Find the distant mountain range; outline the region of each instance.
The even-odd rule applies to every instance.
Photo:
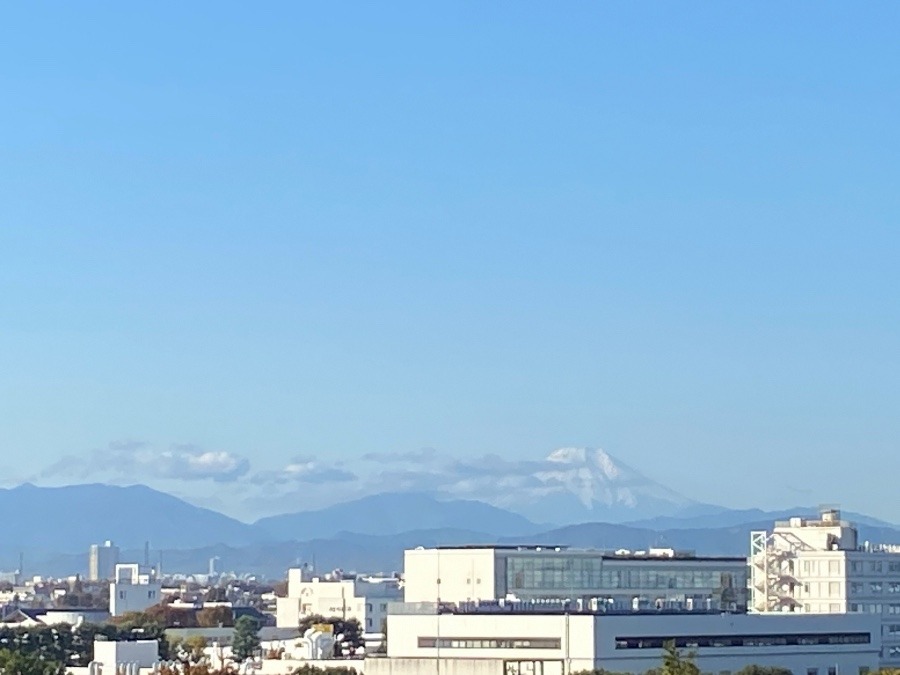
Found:
[[[0,512],[8,514],[0,547],[0,570],[15,569],[20,552],[25,555],[27,572],[55,574],[85,573],[89,546],[111,538],[123,551],[122,560],[142,561],[144,542],[150,542],[154,564],[162,559],[165,571],[202,572],[213,555],[220,559],[220,567],[280,578],[288,567],[305,563],[326,571],[335,567],[372,571],[398,571],[405,547],[470,544],[531,544],[637,550],[660,546],[691,550],[710,555],[746,555],[751,529],[770,529],[773,521],[796,515],[815,515],[816,508],[802,507],[780,511],[733,510],[691,501],[641,475],[601,450],[568,448],[555,451],[545,460],[514,468],[523,490],[497,489],[493,505],[470,499],[450,499],[419,491],[379,494],[317,510],[267,517],[250,525],[142,485],[123,487],[95,484],[48,488],[28,484],[0,491]],[[862,514],[844,513],[859,525],[861,541],[900,543],[900,528]],[[497,476],[498,482],[508,486],[508,480]]]

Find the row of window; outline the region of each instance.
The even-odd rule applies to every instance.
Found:
[[[883,561],[869,561],[868,566],[864,565],[863,561],[851,561],[851,571],[853,572],[862,573],[866,571],[873,573],[881,573],[885,571],[885,569],[889,572],[900,572],[900,561],[890,561],[885,565]]]
[[[849,612],[854,613],[886,614],[891,615],[900,615],[900,603],[885,604],[877,603],[849,603]]]
[[[743,589],[746,585],[746,573],[734,571],[701,569],[674,569],[670,566],[653,566],[641,563],[640,569],[622,569],[603,565],[602,559],[548,556],[540,558],[508,558],[506,567],[508,590],[625,589],[652,589],[657,588],[680,589]]]
[[[879,594],[884,593],[885,585],[882,581],[868,583],[868,592],[872,594]],[[864,593],[866,590],[866,584],[859,582],[851,582],[850,587],[851,593]],[[886,584],[887,592],[891,594],[900,594],[900,582],[889,582]]]
[[[459,649],[538,649],[557,650],[561,648],[561,641],[557,638],[468,638],[446,637],[418,637],[418,648]]]
[[[662,649],[666,644],[674,641],[676,648],[699,648],[703,647],[714,648],[811,645],[866,644],[871,643],[871,635],[867,633],[829,633],[811,634],[800,634],[719,635],[709,635],[668,637],[662,636],[616,637],[616,649]]]

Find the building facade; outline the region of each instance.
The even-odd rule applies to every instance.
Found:
[[[334,578],[309,577],[307,571],[299,568],[289,570],[287,597],[276,599],[276,625],[280,628],[296,628],[302,618],[312,615],[358,620],[365,632],[382,632],[390,603],[401,601],[404,596],[398,579],[374,577]]]
[[[162,582],[157,578],[155,570],[138,564],[117,564],[115,568],[114,578],[110,585],[110,613],[114,618],[129,612],[140,612],[162,601]]]
[[[533,601],[575,599],[611,610],[634,609],[724,610],[745,612],[747,605],[747,560],[739,557],[706,557],[664,549],[652,549],[646,552],[577,550],[564,547],[448,547],[440,548],[406,550],[404,560],[405,602],[462,602],[513,599]]]
[[[729,675],[748,665],[773,666],[790,669],[796,675],[863,675],[878,668],[881,644],[878,620],[864,615],[792,615],[776,616],[690,612],[565,613],[541,611],[475,611],[443,613],[417,605],[398,608],[389,616],[387,657],[366,659],[366,675],[404,675],[408,673],[482,673],[486,675],[564,675],[582,670],[603,669],[614,672],[643,673],[661,665],[665,642],[673,641],[678,648],[694,652],[700,672]]]
[[[853,614],[866,614],[878,617],[882,625],[883,649],[882,665],[894,668],[900,667],[900,546],[859,544],[857,528],[842,519],[838,510],[825,510],[816,518],[795,518],[775,524],[772,532],[760,531],[751,533],[751,587],[750,610],[758,613]]]
[[[119,548],[108,540],[101,545],[95,544],[90,547],[89,556],[89,573],[88,577],[90,581],[104,581],[111,580],[114,575],[116,566],[119,562]]]

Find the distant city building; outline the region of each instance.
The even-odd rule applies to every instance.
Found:
[[[118,564],[115,568],[115,576],[110,585],[110,614],[115,617],[130,612],[140,612],[162,601],[162,582],[157,578],[155,570],[138,564]]]
[[[405,551],[404,566],[405,602],[458,602],[502,600],[545,601],[568,599],[606,610],[664,609],[687,611],[714,610],[747,611],[747,559],[742,557],[711,557],[665,549],[610,552],[539,546],[422,548]]]
[[[367,577],[342,578],[339,574],[331,578],[309,577],[308,570],[298,568],[288,570],[288,596],[276,600],[276,625],[280,628],[296,628],[301,618],[312,615],[345,619],[355,618],[359,621],[363,630],[367,632],[380,632],[388,613],[389,603],[402,601],[403,592],[396,578]]]
[[[842,519],[838,509],[822,510],[819,518],[810,519],[797,517],[776,523],[772,532],[756,531],[751,534],[751,611],[763,613],[795,612],[813,614],[836,614],[845,613],[874,615],[881,620],[884,644],[882,665],[891,668],[900,668],[900,546],[860,544],[856,527]]]
[[[100,545],[95,544],[90,547],[89,556],[89,573],[88,577],[90,581],[105,581],[113,578],[116,566],[119,562],[119,548],[110,541],[108,539],[104,544]]]

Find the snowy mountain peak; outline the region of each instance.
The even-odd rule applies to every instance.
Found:
[[[691,500],[648,478],[600,448],[563,447],[555,450],[548,455],[540,468],[533,474],[540,484],[544,502],[562,499],[574,497],[578,505],[572,504],[567,510],[583,512],[581,517],[619,519],[645,512],[665,512],[673,507],[679,508],[690,504]],[[559,505],[547,510],[558,511]]]

